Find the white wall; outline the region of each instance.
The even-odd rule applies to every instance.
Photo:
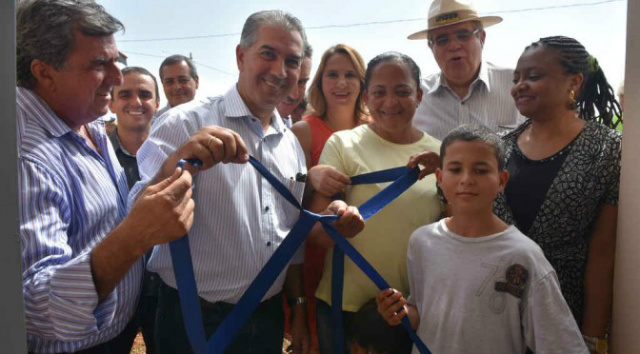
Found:
[[[640,353],[640,195],[640,160],[637,156],[640,152],[640,0],[629,0],[627,12],[627,29],[624,124],[621,186],[618,225],[618,235],[616,255],[611,350],[611,354]]]

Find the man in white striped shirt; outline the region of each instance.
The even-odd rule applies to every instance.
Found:
[[[118,56],[113,34],[124,27],[93,0],[22,0],[17,7],[17,118],[20,233],[23,289],[29,353],[128,353],[137,330],[132,321],[140,290],[143,268],[142,255],[155,244],[168,242],[183,235],[192,225],[194,203],[191,199],[191,175],[175,169],[171,176],[144,190],[127,217],[127,180],[106,135],[103,122],[96,119],[106,114],[112,87],[122,84],[122,74],[115,64]]]
[[[262,11],[249,16],[243,28],[240,44],[236,48],[236,59],[240,74],[237,83],[224,95],[183,104],[167,112],[140,149],[138,159],[142,182],[134,187],[132,194],[149,180],[167,175],[179,158],[194,157],[182,149],[213,129],[219,129],[240,136],[235,140],[225,140],[215,136],[203,141],[204,145],[213,147],[219,152],[210,158],[216,162],[230,162],[223,154],[236,149],[239,143],[287,186],[299,202],[302,197],[306,176],[306,166],[304,154],[296,138],[284,124],[275,107],[295,88],[299,78],[306,37],[299,19],[281,11]],[[299,211],[291,205],[249,164],[225,164],[198,173],[195,179],[194,198],[197,202],[194,225],[189,235],[191,253],[206,335],[210,336],[220,324],[282,242],[298,219]],[[294,353],[307,353],[309,342],[301,275],[302,247],[286,271],[282,272],[263,298],[261,303],[224,353],[282,353],[284,319],[282,305],[283,289],[292,306],[291,330]],[[156,346],[159,354],[188,353],[192,351],[185,332],[171,259],[169,245],[160,245],[154,249],[149,265],[150,270],[158,273],[163,282],[159,294],[156,327]],[[353,236],[363,228],[364,224],[358,210],[336,201],[325,212],[343,216],[335,223],[344,236]]]
[[[512,87],[513,70],[499,67],[482,60],[482,51],[486,36],[484,28],[501,22],[502,18],[495,16],[479,16],[470,0],[435,0],[429,8],[428,29],[410,35],[408,39],[427,39],[436,61],[442,71],[424,78],[421,85],[424,94],[423,99],[415,114],[413,122],[416,127],[441,140],[453,129],[464,124],[475,124],[482,125],[499,134],[508,132],[524,120],[516,108],[510,93]]]

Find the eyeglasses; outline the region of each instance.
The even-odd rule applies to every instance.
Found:
[[[480,31],[480,29],[476,29],[472,31],[464,30],[456,32],[453,34],[459,42],[465,42],[469,40]],[[447,45],[450,40],[451,34],[443,34],[435,37],[435,39],[429,39],[429,45],[431,46],[435,45],[439,47],[443,47]]]

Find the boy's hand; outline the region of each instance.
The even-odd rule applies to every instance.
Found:
[[[423,165],[423,169],[420,172],[418,177],[420,180],[430,174],[434,173],[440,164],[440,159],[439,155],[435,152],[430,151],[427,151],[411,156],[406,167],[413,168],[419,165]]]
[[[357,208],[353,206],[348,206],[344,201],[336,200],[331,203],[327,208],[327,211],[332,214],[340,216],[340,218],[332,224],[338,232],[346,238],[351,238],[355,236],[364,229],[364,221]]]
[[[405,309],[406,301],[401,292],[391,288],[384,290],[382,290],[376,298],[377,310],[389,325],[394,326],[401,324],[402,318],[407,315],[407,309]]]

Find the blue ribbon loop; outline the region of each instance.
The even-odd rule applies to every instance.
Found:
[[[270,287],[302,244],[314,224],[319,221],[335,243],[332,282],[332,317],[338,313],[340,317],[333,318],[342,327],[341,311],[342,297],[342,273],[336,280],[336,262],[341,262],[343,267],[345,254],[382,290],[391,287],[350,243],[330,225],[339,217],[335,215],[321,215],[305,210],[287,188],[256,159],[250,155],[249,163],[288,201],[300,210],[299,219],[234,307],[207,342],[204,329],[187,235],[170,243],[170,250],[187,336],[195,354],[222,354],[258,305]],[[405,191],[418,179],[419,168],[401,167],[352,177],[352,184],[394,182],[359,207],[362,217],[367,220]],[[407,316],[401,321],[421,354],[431,353],[412,329]],[[334,349],[339,342],[340,353],[343,351],[343,338],[334,338]],[[182,160],[177,164],[181,167],[184,162],[196,165],[201,162],[197,160]],[[341,337],[344,331],[337,331]],[[336,257],[336,251],[341,253]]]

